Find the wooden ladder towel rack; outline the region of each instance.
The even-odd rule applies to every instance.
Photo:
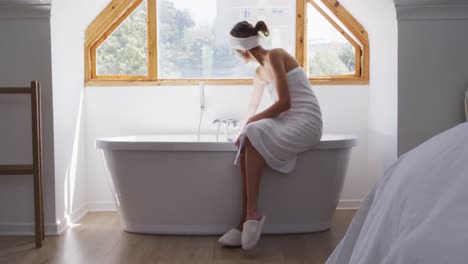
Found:
[[[43,187],[42,172],[42,137],[41,116],[40,83],[37,81],[31,81],[31,87],[21,88],[0,88],[0,94],[29,94],[31,98],[32,134],[33,164],[17,165],[0,165],[0,175],[33,175],[34,187],[34,199],[35,221],[35,240],[36,248],[42,248],[42,243],[45,238],[43,204],[43,192],[42,185]]]

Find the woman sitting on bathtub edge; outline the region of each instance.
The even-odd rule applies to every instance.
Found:
[[[225,246],[240,246],[244,249],[251,249],[258,243],[266,217],[259,212],[257,208],[260,180],[263,168],[267,165],[273,169],[286,174],[292,172],[295,166],[297,154],[309,149],[320,142],[322,134],[322,118],[319,103],[313,91],[306,74],[299,65],[295,58],[282,49],[265,49],[259,44],[260,38],[259,31],[265,36],[270,35],[266,24],[262,21],[257,22],[255,27],[245,20],[236,24],[230,32],[230,45],[246,63],[255,62],[259,63],[254,78],[254,89],[249,105],[249,118],[241,124],[242,129],[236,142],[239,150],[235,163],[239,160],[242,178],[243,194],[243,204],[242,215],[238,226],[230,230],[219,239],[219,243]],[[255,114],[266,87],[274,100],[273,104],[262,112]]]

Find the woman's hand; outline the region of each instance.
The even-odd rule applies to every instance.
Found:
[[[248,120],[248,118],[247,117],[243,117],[239,122],[235,129],[236,129],[236,132],[239,133],[241,132],[246,125]]]
[[[249,124],[256,121],[260,120],[257,116],[253,116],[251,117],[245,121],[241,122],[243,123],[240,127],[240,128],[237,139],[235,142],[235,144],[238,148],[240,144],[240,133],[242,132],[243,128],[247,126]]]
[[[253,122],[260,120],[260,119],[257,115],[253,115],[255,116],[250,117],[246,122],[244,126],[244,127]]]
[[[239,147],[240,143],[240,137],[238,136],[236,141],[235,142],[235,146]]]

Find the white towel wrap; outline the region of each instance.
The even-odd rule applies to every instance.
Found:
[[[257,33],[257,35],[245,38],[238,38],[231,35],[230,36],[230,44],[231,48],[238,50],[244,50],[244,51],[252,49],[260,45],[259,43],[260,41],[260,37]]]
[[[266,118],[250,123],[244,127],[239,136],[240,143],[239,148],[234,164],[237,164],[239,159],[241,150],[245,147],[245,140],[248,138],[253,147],[260,153],[270,167],[280,172],[288,174],[294,170],[297,156],[298,153],[308,150],[320,142],[322,134],[322,118],[319,103],[313,91],[307,76],[301,67],[297,67],[287,72],[287,79],[291,101],[291,108],[287,111],[273,118]],[[273,101],[278,100],[276,84],[271,80],[267,88]]]

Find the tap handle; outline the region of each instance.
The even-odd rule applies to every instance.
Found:
[[[234,128],[236,126],[238,122],[236,121],[238,120],[230,119],[225,119],[224,118],[223,123],[226,123],[228,125],[232,124]]]

